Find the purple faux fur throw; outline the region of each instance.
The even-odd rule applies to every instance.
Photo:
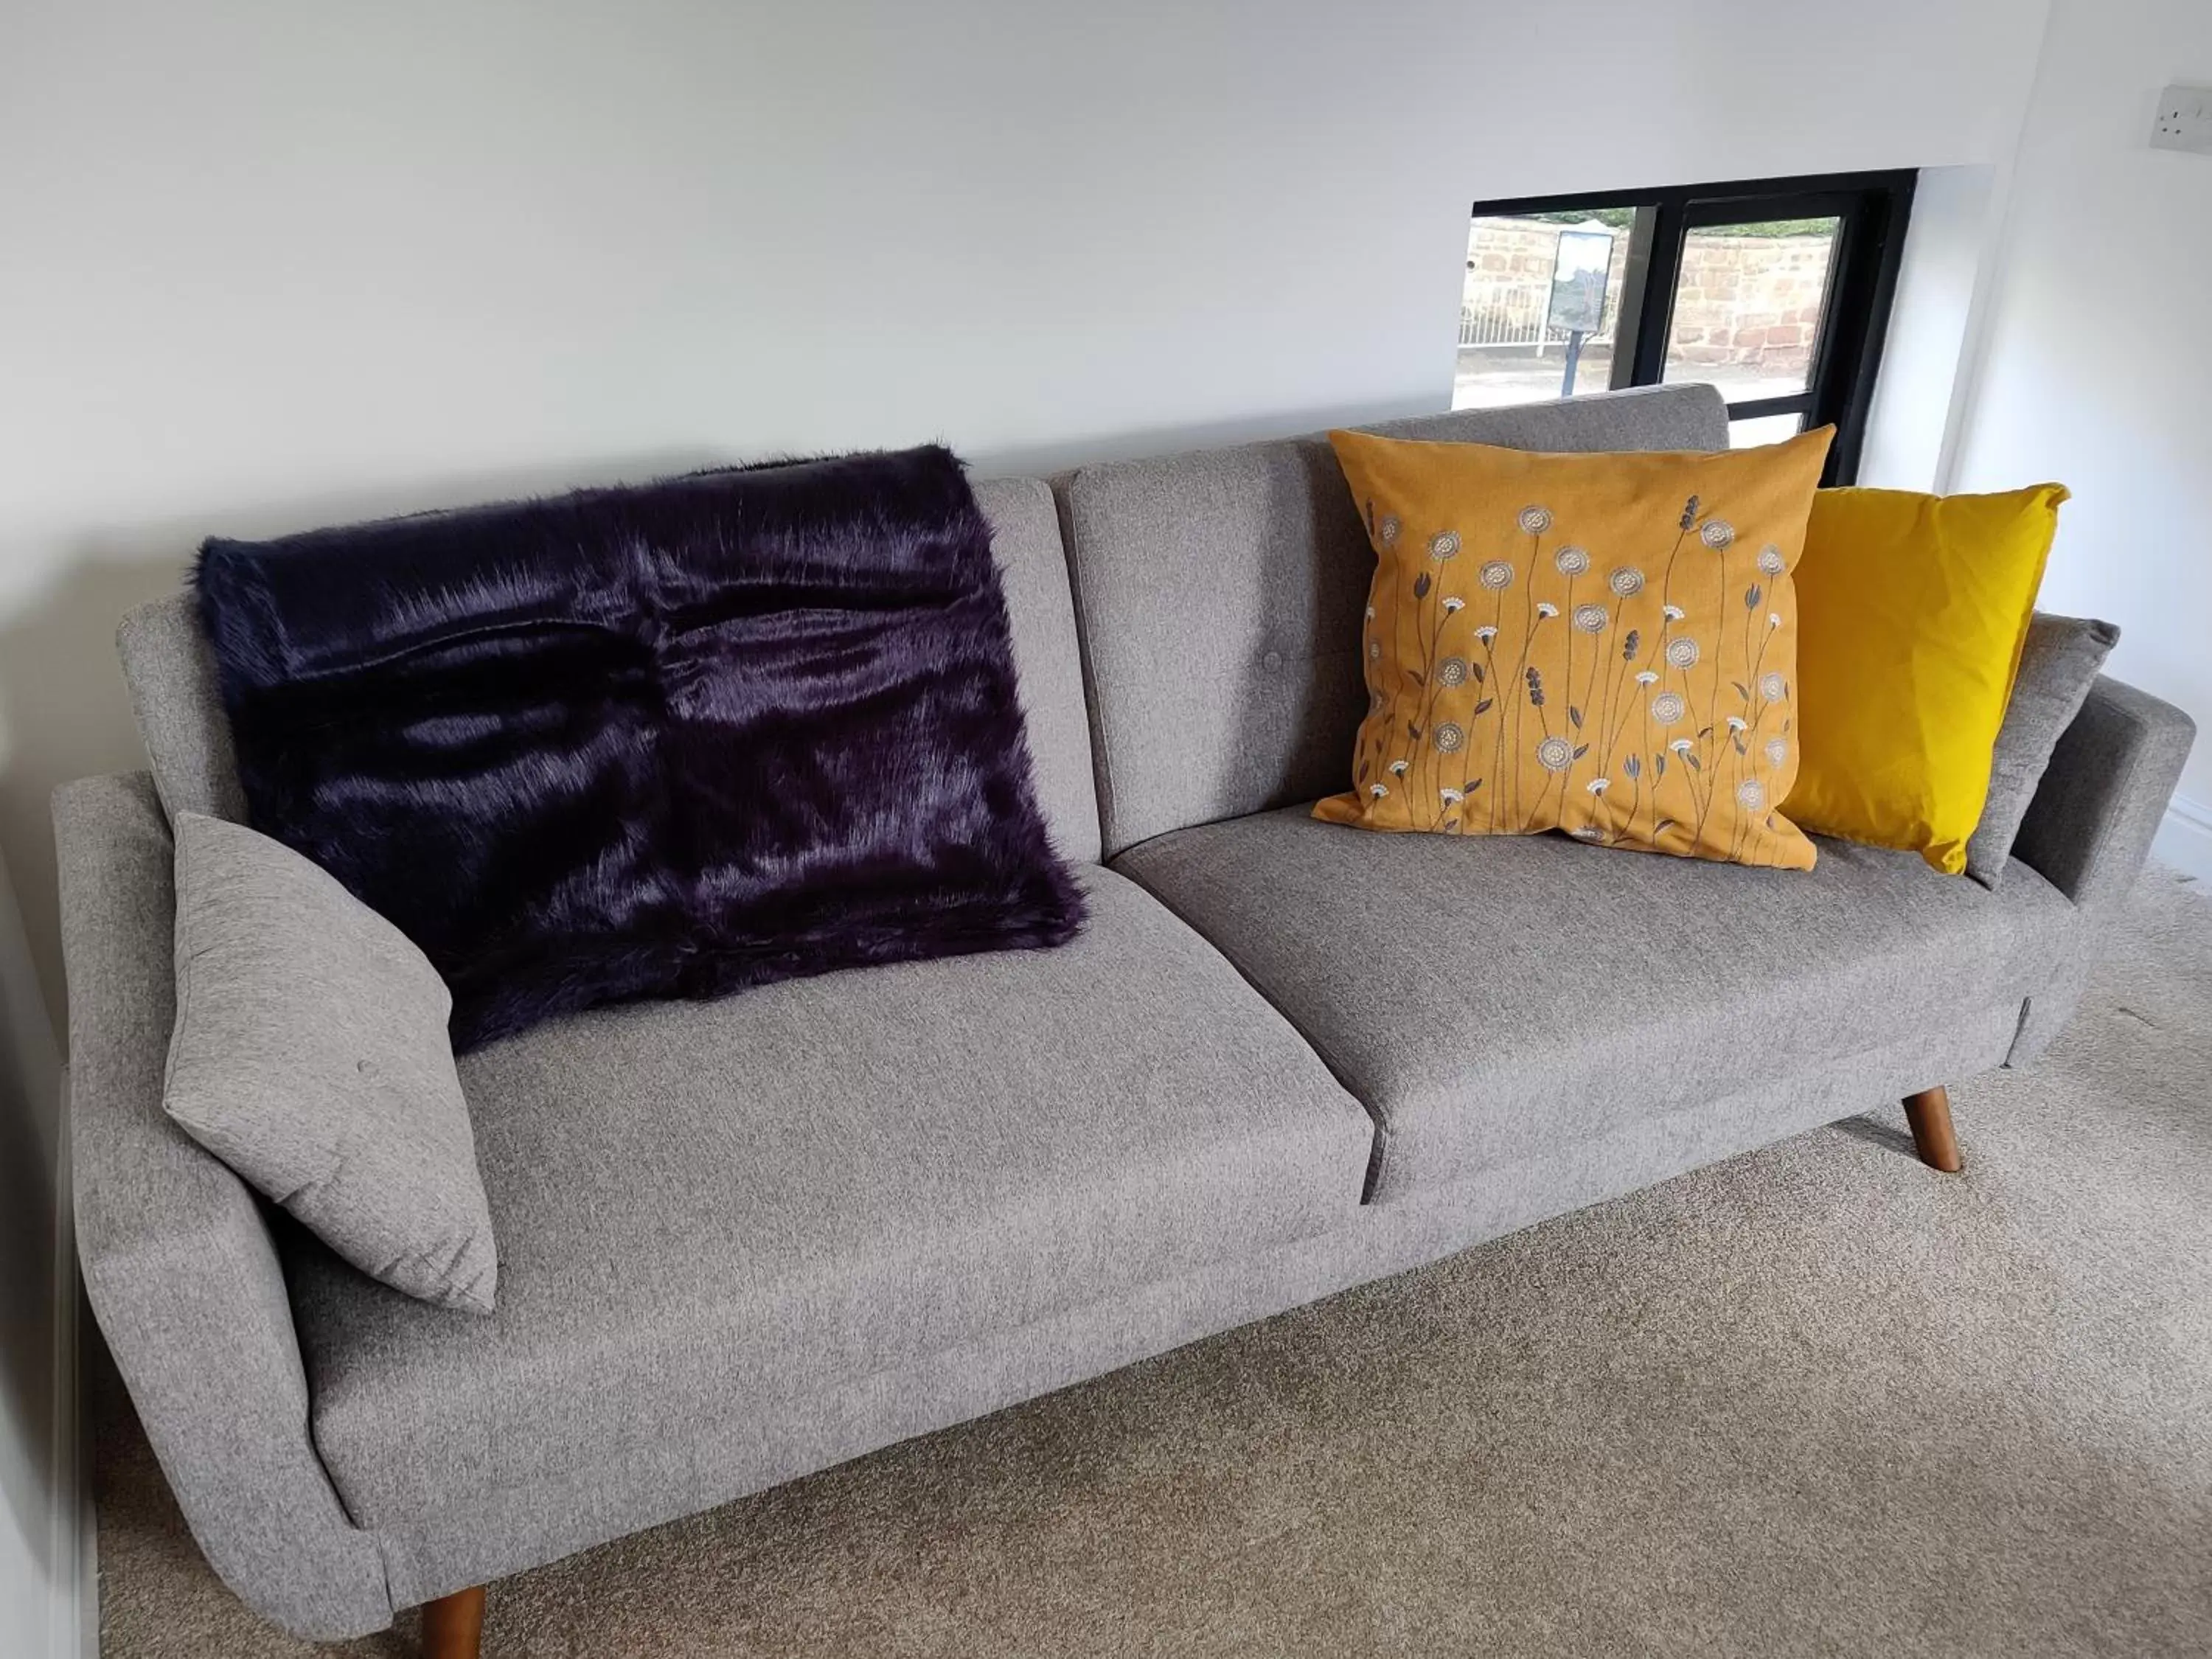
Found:
[[[1066,941],[1084,916],[1079,887],[1051,849],[1035,801],[1004,603],[986,524],[955,456],[933,447],[696,474],[657,483],[314,532],[261,544],[209,540],[196,576],[254,826],[310,856],[416,940],[452,986],[456,1049],[477,1046],[565,1011],[639,997],[703,997],[834,969]]]

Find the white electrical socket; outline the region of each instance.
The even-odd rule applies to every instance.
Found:
[[[2150,142],[2153,148],[2212,155],[2212,88],[2178,86],[2169,86],[2160,95]]]

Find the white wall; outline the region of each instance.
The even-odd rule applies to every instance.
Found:
[[[74,1650],[79,1603],[74,1354],[67,1340],[76,1304],[75,1273],[61,1231],[64,1219],[56,1193],[59,1174],[58,1069],[53,1035],[32,972],[13,893],[0,868],[0,1656],[38,1659]]]
[[[0,71],[0,832],[50,985],[55,971],[46,795],[63,777],[139,762],[109,639],[119,611],[167,587],[201,535],[261,532],[749,454],[942,438],[998,468],[1446,404],[1468,204],[1480,196],[1868,167],[1989,161],[2008,146],[2008,108],[2032,68],[2036,28],[2017,0],[1857,0],[1845,31],[1830,0],[1374,0],[1364,4],[1218,0],[1100,7],[1091,0],[821,0],[796,3],[231,0],[15,0]]]
[[[2212,86],[2212,6],[2204,0],[2057,0],[2022,137],[1985,349],[1959,445],[1954,488],[1996,489],[2050,477],[2074,489],[2043,594],[2046,607],[2111,618],[2124,629],[2114,672],[2188,709],[2207,733],[2212,727],[2212,158],[2148,149],[2154,97],[2171,81]],[[2182,806],[2212,832],[2212,738],[2201,738],[2181,785]],[[2161,848],[2212,875],[2212,835],[2176,823]]]
[[[1923,169],[1917,179],[1911,216],[1856,482],[1863,485],[1927,492],[1937,489],[1959,414],[1957,400],[1972,377],[1963,372],[1975,338],[1975,325],[1988,311],[1995,261],[1988,257],[2002,222],[2003,182],[2009,168],[1986,163]]]

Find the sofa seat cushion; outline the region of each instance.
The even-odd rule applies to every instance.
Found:
[[[1081,871],[1093,921],[1060,948],[879,967],[787,982],[720,1002],[625,1006],[560,1020],[465,1057],[460,1065],[502,1260],[497,1315],[469,1320],[423,1306],[351,1271],[303,1236],[289,1245],[317,1444],[354,1519],[371,1527],[502,1487],[584,1494],[625,1478],[625,1447],[727,1439],[727,1426],[860,1376],[1233,1254],[1342,1224],[1358,1211],[1372,1123],[1292,1030],[1211,947],[1133,884],[1093,866]]]
[[[1213,942],[1311,1041],[1379,1124],[1373,1198],[1470,1177],[1566,1140],[1594,1139],[1634,1120],[1747,1090],[2023,1000],[2041,987],[2080,923],[2071,903],[2025,865],[2010,870],[2001,892],[1935,872],[1914,855],[1820,841],[1818,866],[1808,873],[1622,856],[1560,837],[1377,836],[1312,820],[1300,807],[1177,831],[1131,849],[1114,866],[1145,884]]]

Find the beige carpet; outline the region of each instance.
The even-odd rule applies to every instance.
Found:
[[[1912,1162],[1894,1109],[1832,1127],[1032,1403],[494,1586],[489,1656],[872,1656],[1866,1655],[2212,1655],[2212,903],[2155,869],[2142,884],[2082,1015],[2041,1066],[1954,1090],[1969,1173],[1945,1179]],[[305,1653],[242,1610],[202,1565],[127,1410],[111,1402],[98,1459],[105,1651],[112,1659]],[[413,1650],[397,1633],[337,1650],[385,1656]]]

